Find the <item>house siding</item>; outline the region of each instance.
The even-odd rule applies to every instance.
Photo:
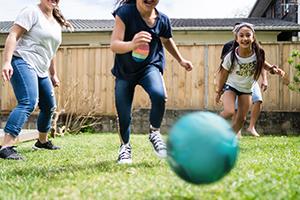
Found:
[[[272,3],[271,3],[262,17],[271,18],[280,19],[293,22],[298,23],[297,15],[298,9],[297,3],[294,3],[288,6],[288,12],[284,13],[283,7],[282,0],[277,0]],[[287,0],[286,2],[292,3],[292,2],[296,0]]]
[[[223,44],[233,39],[232,32],[228,31],[173,31],[173,37],[177,44],[185,45],[202,44]],[[110,43],[111,32],[94,32],[92,33],[63,33],[63,38],[62,45],[73,46],[98,46],[109,45]],[[277,36],[281,31],[257,31],[256,34],[257,39],[261,42],[277,42]],[[4,46],[6,38],[8,34],[0,34],[0,48]]]
[[[297,20],[297,9],[298,9],[296,5],[290,5],[289,8],[289,12],[281,18],[284,20],[289,21],[291,21],[297,23],[298,23]]]
[[[298,7],[299,1],[300,0],[275,0],[271,1],[261,0],[257,0],[256,4],[255,5],[249,15],[249,17],[260,17],[264,18],[282,20],[287,22],[291,22],[295,23],[300,24],[298,15],[299,5]],[[295,30],[296,31],[283,31],[278,35],[277,40],[280,41],[297,41],[297,37],[300,42],[300,32]],[[288,5],[286,8],[284,4]]]

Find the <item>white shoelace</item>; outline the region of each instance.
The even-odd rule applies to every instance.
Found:
[[[131,159],[131,148],[130,144],[123,144],[120,149],[119,154],[119,160],[127,159]]]
[[[156,151],[158,152],[162,150],[166,150],[166,145],[163,140],[162,141],[161,135],[159,131],[154,131],[150,133],[149,138],[149,139],[152,143]]]

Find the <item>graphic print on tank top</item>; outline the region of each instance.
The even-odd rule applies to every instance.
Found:
[[[235,74],[237,74],[244,77],[252,76],[255,72],[257,62],[256,61],[252,61],[254,62],[246,63],[239,64],[240,68],[240,70],[235,72],[237,73]]]
[[[135,60],[137,62],[142,62],[148,57],[150,50],[149,44],[147,43],[145,44],[139,46],[139,47],[132,51],[132,56],[133,60]]]

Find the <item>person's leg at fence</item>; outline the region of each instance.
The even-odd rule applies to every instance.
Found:
[[[152,66],[146,71],[145,76],[138,82],[144,89],[148,94],[151,100],[150,120],[149,135],[149,139],[153,146],[155,152],[159,157],[164,158],[166,157],[166,147],[165,143],[162,138],[160,132],[160,128],[161,124],[165,111],[165,104],[167,99],[165,86],[163,78],[161,73],[158,68]]]
[[[262,98],[262,94],[258,83],[256,83],[253,88],[252,91],[252,101],[253,103],[251,109],[251,114],[249,126],[247,129],[247,131],[251,133],[252,135],[257,137],[260,136],[257,132],[255,127],[261,111],[263,99]]]
[[[33,148],[37,150],[39,149],[43,149],[54,150],[61,148],[60,147],[53,145],[51,141],[49,140],[48,139],[48,133],[50,129],[51,125],[51,119],[54,112],[56,108],[56,102],[53,85],[52,84],[49,77],[44,77],[46,78],[38,78],[39,100],[38,107],[39,105],[40,111],[37,121],[37,128],[39,132],[39,137],[37,141],[34,145]]]
[[[32,112],[33,112],[37,104],[38,100],[38,78],[36,73],[33,69],[28,67],[28,64],[24,60],[20,58],[14,57],[12,61],[12,65],[14,72],[11,79],[11,83],[18,103],[16,107],[12,111],[9,116],[5,127],[4,129],[5,135],[4,139],[0,153],[0,158],[17,159],[22,159],[22,158],[13,147],[16,138],[19,134],[23,126]]]

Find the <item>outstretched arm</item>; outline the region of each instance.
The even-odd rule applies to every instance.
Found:
[[[265,61],[264,68],[265,69],[271,73],[271,74],[275,74],[279,75],[282,79],[284,84],[287,85],[289,85],[290,81],[288,76],[285,71],[284,71],[276,65],[272,65],[269,63]]]
[[[193,67],[193,64],[189,61],[184,59],[181,55],[173,39],[171,38],[161,38],[161,40],[164,45],[164,46],[167,50],[178,62],[178,63],[188,71],[191,71]]]
[[[268,71],[272,74],[276,74],[282,77],[285,75],[285,72],[276,65],[272,65],[266,61],[265,61],[264,65],[264,69]]]
[[[216,103],[220,103],[220,99],[223,93],[223,88],[228,78],[229,72],[225,69],[222,67],[220,67],[219,75],[218,84],[217,82],[216,97]]]

